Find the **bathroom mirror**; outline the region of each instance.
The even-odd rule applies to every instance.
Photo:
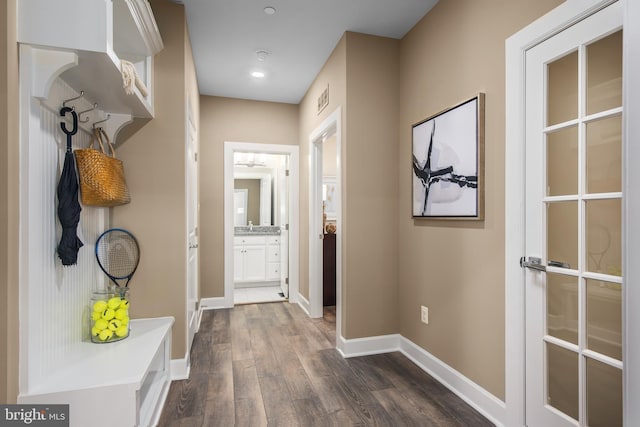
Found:
[[[250,170],[242,170],[245,168],[236,168],[234,174],[234,226],[248,226],[250,221],[253,225],[273,225],[271,185],[272,187],[272,173],[270,169],[264,168],[253,168]]]

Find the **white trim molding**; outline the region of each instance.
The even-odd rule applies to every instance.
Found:
[[[623,286],[623,358],[625,365],[623,372],[623,417],[625,426],[640,425],[640,362],[640,328],[636,327],[640,324],[640,289],[637,285],[640,280],[640,265],[637,261],[640,253],[640,225],[635,219],[640,217],[640,192],[636,190],[625,192],[623,199],[623,275],[625,283],[630,286]],[[640,160],[640,124],[640,78],[640,58],[637,54],[640,50],[640,1],[624,0],[623,11],[623,103],[625,111],[623,115],[623,151],[624,155],[623,174],[623,185],[625,190],[629,190],[640,181],[640,169],[637,165]]]
[[[430,375],[497,426],[504,426],[506,417],[506,404],[483,388],[421,347],[399,334],[350,339],[339,338],[339,344],[344,350],[337,350],[346,358],[395,352],[400,352],[424,371]]]
[[[298,298],[297,302],[296,302],[303,311],[310,317],[312,317],[310,314],[310,305],[309,300],[306,299],[302,294],[298,293]],[[290,302],[292,302],[291,299]]]
[[[389,335],[349,339],[348,340],[341,336],[338,339],[341,345],[339,346],[338,350],[344,358],[358,357],[362,356],[387,353],[400,351],[400,340],[403,338],[398,333]]]
[[[289,301],[295,304],[299,291],[299,166],[299,147],[291,145],[265,144],[257,143],[224,141],[224,307],[211,307],[215,308],[229,308],[234,306],[234,239],[233,190],[234,168],[234,152],[245,152],[290,155],[289,169],[290,173],[289,228]]]
[[[207,310],[218,309],[233,308],[234,304],[232,298],[224,297],[215,297],[211,298],[201,298],[199,306],[201,311]]]
[[[171,359],[170,370],[171,368],[171,381],[184,380],[189,379],[190,371],[190,365],[186,356],[185,358],[179,359]]]

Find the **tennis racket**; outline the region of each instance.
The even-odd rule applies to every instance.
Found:
[[[135,237],[129,232],[123,229],[113,228],[102,233],[96,241],[95,250],[96,259],[101,269],[118,288],[122,286],[120,281],[124,281],[124,288],[128,287],[128,283],[135,272],[139,263],[140,255],[139,246]]]

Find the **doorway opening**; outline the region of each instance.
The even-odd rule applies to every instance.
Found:
[[[224,230],[225,290],[224,307],[232,307],[237,304],[278,301],[296,302],[298,293],[298,216],[297,212],[298,190],[298,146],[247,143],[225,142],[224,161]]]
[[[310,170],[309,177],[309,301],[303,301],[310,316],[315,318],[323,316],[325,303],[335,305],[336,327],[337,337],[341,337],[342,244],[343,226],[341,203],[342,198],[341,149],[342,144],[341,119],[341,109],[338,108],[309,135]],[[336,339],[337,346],[344,340]],[[332,277],[324,277],[329,273]],[[333,290],[335,295],[329,295]]]

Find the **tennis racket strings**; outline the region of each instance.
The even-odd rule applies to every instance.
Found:
[[[129,232],[122,229],[111,229],[104,232],[97,240],[95,251],[97,260],[100,267],[107,276],[119,287],[122,285],[116,280],[126,280],[125,286],[127,286],[138,265],[140,257],[139,247],[136,238]]]

